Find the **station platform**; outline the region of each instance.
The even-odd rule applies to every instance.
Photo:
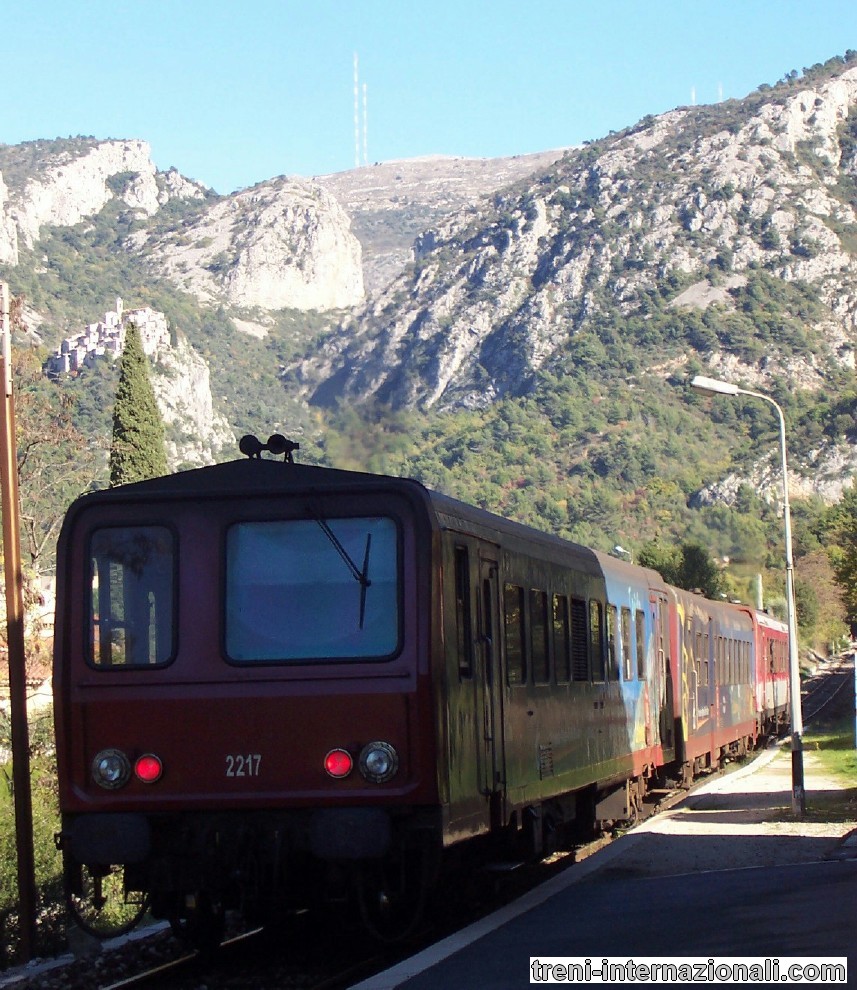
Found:
[[[591,959],[598,966],[603,957],[676,962],[681,958],[796,957],[810,961],[825,957],[848,957],[849,985],[857,983],[857,821],[825,821],[812,808],[823,808],[843,786],[840,781],[824,777],[808,751],[805,756],[808,815],[798,822],[791,814],[790,756],[773,748],[736,772],[708,781],[680,802],[506,907],[395,966],[355,985],[351,990],[429,990],[474,987],[484,990],[511,990],[531,983],[531,957]]]

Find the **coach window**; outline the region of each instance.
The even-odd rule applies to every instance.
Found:
[[[642,681],[645,677],[645,652],[646,648],[645,633],[645,613],[639,609],[635,611],[636,634],[636,648],[637,670],[638,678]],[[660,633],[663,637],[663,628]]]
[[[522,587],[506,584],[504,591],[505,640],[508,684],[517,685],[525,683],[527,678],[526,655],[524,644],[524,592]]]
[[[631,610],[627,607],[623,607],[621,613],[621,631],[624,680],[629,681],[633,678],[633,659],[631,643],[632,637],[632,621]]]
[[[618,679],[617,636],[617,607],[608,604],[606,611],[606,665],[605,676],[606,680]]]
[[[547,593],[532,588],[529,593],[530,605],[530,631],[531,659],[534,682],[538,684],[546,684],[550,682],[550,669],[548,643]]]
[[[571,679],[571,662],[568,600],[565,596],[553,595],[553,643],[555,670],[555,678],[557,683],[568,683]]]
[[[473,673],[473,641],[471,621],[471,601],[468,547],[456,545],[454,563],[455,587],[456,635],[459,675],[463,679],[471,678]]]
[[[175,540],[170,530],[160,526],[120,527],[96,530],[90,542],[90,578],[89,601],[90,618],[89,657],[92,664],[103,668],[156,666],[172,660],[174,639],[174,578]]]
[[[589,682],[587,605],[584,600],[577,598],[571,598],[571,648],[573,681],[578,682]]]
[[[604,610],[602,602],[592,599],[589,603],[589,617],[590,651],[592,662],[592,681],[602,683],[605,679]]]

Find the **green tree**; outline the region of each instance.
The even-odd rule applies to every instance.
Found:
[[[103,465],[104,446],[97,439],[89,440],[73,425],[74,399],[44,377],[38,355],[32,350],[15,348],[13,352],[13,367],[15,379],[18,470],[21,499],[22,546],[35,573],[53,570],[55,541],[66,510],[70,502],[94,484]]]
[[[716,564],[706,549],[700,544],[692,542],[683,542],[680,547],[666,545],[657,540],[651,540],[642,546],[637,556],[637,560],[641,565],[657,570],[667,582],[681,588],[692,591],[697,591],[709,598],[717,598],[723,589],[723,578]]]
[[[836,579],[841,589],[847,620],[851,623],[857,622],[857,488],[853,486],[845,491],[840,502],[831,509],[828,519],[830,540],[828,551]]]
[[[637,556],[637,562],[642,566],[650,568],[659,572],[666,582],[676,585],[681,565],[681,552],[676,546],[664,544],[658,538],[647,542],[641,547]]]
[[[164,426],[156,401],[149,376],[148,361],[142,347],[139,331],[133,324],[127,329],[120,367],[120,374],[113,415],[113,426],[110,459],[110,487],[163,475],[167,472]]]
[[[679,575],[679,585],[688,590],[697,590],[708,598],[716,598],[720,595],[723,585],[722,576],[716,564],[706,549],[701,544],[691,543],[683,543],[681,550],[682,558]]]

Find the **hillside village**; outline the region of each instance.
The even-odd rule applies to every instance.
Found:
[[[171,346],[169,327],[165,314],[146,307],[124,311],[122,299],[117,297],[114,310],[106,312],[102,321],[87,325],[81,333],[64,339],[57,350],[44,364],[44,373],[50,377],[76,372],[85,367],[90,367],[99,356],[112,355],[115,359],[121,354],[128,326],[135,325],[139,331],[144,352],[151,358]]]

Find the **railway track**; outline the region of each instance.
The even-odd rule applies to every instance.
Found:
[[[277,933],[262,929],[256,929],[225,940],[212,955],[190,952],[145,970],[99,986],[98,990],[126,990],[155,987],[159,990],[197,990],[201,985],[209,988],[224,987],[258,990],[297,988],[301,990],[336,990],[382,969],[413,951],[409,946],[382,952],[361,952],[349,941],[331,947],[330,934],[315,932],[307,939],[277,938]]]
[[[808,723],[823,713],[828,706],[836,700],[841,692],[854,682],[854,654],[848,653],[826,661],[822,661],[822,670],[805,681],[802,697],[803,721]]]

